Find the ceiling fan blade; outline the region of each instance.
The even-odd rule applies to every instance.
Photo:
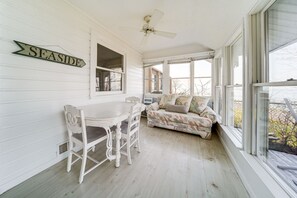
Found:
[[[156,35],[163,36],[163,37],[174,38],[176,35],[176,33],[167,32],[155,30],[153,33]]]
[[[145,46],[147,44],[148,40],[148,35],[144,35],[144,36],[141,42],[141,46]]]
[[[164,14],[162,11],[155,9],[153,14],[152,15],[150,19],[149,26],[153,28],[160,20],[163,16]]]

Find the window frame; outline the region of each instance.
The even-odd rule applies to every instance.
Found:
[[[154,95],[154,96],[158,95],[163,94],[163,81],[164,77],[163,78],[164,74],[164,64],[161,62],[157,62],[159,63],[154,63],[147,65],[146,64],[143,68],[143,75],[144,83],[143,82],[144,89],[144,94],[147,95]],[[162,65],[162,72],[161,79],[159,76],[158,81],[159,81],[158,84],[161,89],[162,87],[162,89],[159,90],[162,91],[162,93],[157,93],[147,92],[146,87],[146,80],[152,80],[152,77],[151,79],[147,78],[146,77],[146,71],[145,73],[146,68],[153,67],[157,65]]]
[[[213,84],[214,78],[215,78],[213,74],[214,68],[214,57],[215,51],[208,51],[204,52],[201,52],[197,53],[174,56],[163,57],[161,58],[145,59],[143,60],[144,64],[143,67],[144,67],[158,63],[158,64],[162,63],[163,64],[163,68],[162,83],[163,93],[161,94],[155,94],[145,93],[145,96],[157,97],[162,95],[163,94],[169,94],[170,90],[170,79],[169,72],[170,74],[169,68],[169,64],[182,63],[189,62],[190,64],[190,83],[191,88],[190,93],[189,95],[193,95],[193,87],[191,84],[195,83],[194,82],[194,78],[193,67],[194,61],[199,60],[209,59],[212,60],[211,67],[212,72],[211,75],[211,83],[212,81],[211,90],[211,94],[213,94],[209,97],[213,100],[214,96],[214,82]]]
[[[177,94],[177,95],[180,93],[172,93],[172,80],[179,80],[177,79],[184,80],[189,80],[189,93],[185,95],[193,95],[192,90],[192,85],[193,87],[192,82],[192,61],[188,62],[190,61],[186,61],[184,62],[170,63],[168,64],[169,78],[169,85],[170,85],[169,89],[169,93],[172,94]],[[189,67],[189,77],[180,77],[172,78],[170,77],[170,73],[171,65],[177,65],[180,64],[190,64],[188,65]]]
[[[92,98],[104,95],[112,95],[125,94],[126,92],[126,87],[127,77],[126,73],[127,61],[126,52],[122,49],[120,48],[116,45],[105,41],[98,35],[92,32],[91,33],[91,41],[90,66],[90,98]],[[114,71],[114,70],[98,66],[97,65],[97,44],[99,44],[122,55],[123,57],[123,71],[121,72]],[[106,71],[109,71],[117,73],[121,73],[122,77],[122,90],[120,91],[96,91],[96,70],[99,69]]]
[[[197,61],[210,60],[206,58],[207,59],[200,59],[191,61],[191,81],[192,79],[191,85],[192,83],[191,91],[192,95],[195,95],[205,97],[209,97],[214,98],[214,80],[217,77],[214,74],[214,67],[216,66],[215,63],[215,58],[211,59],[211,66],[210,71],[211,69],[210,76],[205,76],[195,77],[195,62]],[[195,94],[195,80],[198,79],[208,79],[210,78],[211,85],[210,86],[210,95],[199,95]]]
[[[267,18],[265,12],[278,0],[270,0],[258,13],[260,18],[260,32],[255,34],[250,42],[254,45],[256,49],[260,49],[260,57],[253,57],[253,70],[252,74],[256,76],[252,83],[252,96],[253,98],[251,106],[252,111],[252,119],[251,142],[251,152],[260,164],[284,190],[292,196],[294,196],[297,194],[278,174],[275,170],[270,167],[266,162],[266,157],[261,154],[258,149],[260,145],[259,132],[257,132],[257,105],[257,89],[264,87],[278,87],[297,86],[297,81],[283,81],[269,82],[269,58],[268,39],[268,35],[267,26],[268,28]],[[251,22],[249,29],[253,26],[259,26],[255,21]],[[262,38],[261,41],[257,43],[257,39]],[[255,48],[249,47],[250,51]],[[258,68],[254,67],[258,66]]]
[[[222,112],[223,116],[222,123],[224,126],[224,128],[228,130],[231,137],[230,137],[236,147],[242,150],[244,149],[245,135],[245,122],[244,118],[245,106],[246,100],[244,96],[245,84],[245,80],[246,70],[245,72],[246,63],[245,59],[246,55],[245,42],[244,21],[241,22],[243,23],[239,26],[225,46],[223,60],[224,60],[223,67],[223,88],[222,86],[223,110]],[[230,124],[229,118],[231,112],[229,112],[229,105],[230,101],[227,94],[227,89],[233,89],[237,87],[242,87],[242,128],[240,132],[232,126]],[[231,47],[240,39],[242,39],[242,62],[243,66],[242,71],[242,85],[236,84],[234,86],[233,79],[233,65],[231,65],[232,61],[232,56]],[[237,134],[240,133],[240,137],[239,134]]]

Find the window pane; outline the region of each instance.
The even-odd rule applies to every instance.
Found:
[[[95,88],[96,92],[105,91],[122,91],[122,85],[124,66],[124,56],[102,45],[98,44],[97,45],[97,65],[98,67],[102,67],[102,69],[98,68],[96,68],[96,86]],[[108,71],[104,69],[112,70],[113,71]]]
[[[268,47],[269,57],[269,81],[272,82],[281,81],[285,81],[291,78],[297,79],[297,63],[297,42],[296,44],[297,36],[296,22],[297,20],[297,8],[296,10],[297,2],[295,1],[290,1],[278,0],[266,11],[267,25]]]
[[[211,77],[211,72],[212,60],[210,59],[206,60],[202,60],[194,61],[194,77]]]
[[[121,72],[123,72],[123,55],[116,52],[102,45],[98,44],[97,45],[97,66],[102,67],[109,69],[115,70],[116,69]]]
[[[233,103],[233,109],[234,119],[233,124],[234,128],[242,129],[242,124],[243,106],[242,91],[242,87],[234,87],[234,93],[233,98],[234,96]]]
[[[120,73],[112,72],[99,69],[96,69],[96,91],[121,91],[122,89],[122,74]]]
[[[146,67],[144,68],[145,76],[145,93],[155,93],[159,94],[162,93],[162,85],[163,69],[163,65],[161,64],[157,65],[155,65],[150,67]]]
[[[195,78],[194,83],[194,95],[205,96],[211,96],[211,78]]]
[[[236,85],[236,84],[240,85],[242,84],[243,70],[243,41],[241,36],[231,47],[231,65],[233,69],[233,83],[231,84]]]
[[[190,94],[190,79],[171,79],[171,89],[170,93],[173,94],[187,95]]]
[[[190,63],[182,63],[180,64],[172,64],[168,65],[170,66],[170,77],[173,78],[181,78],[190,77]]]
[[[282,47],[270,52],[269,53],[269,81],[272,82],[281,81],[285,81],[290,78],[297,79],[297,50],[297,43],[295,42],[294,42],[285,47]]]
[[[241,133],[242,131],[242,123],[243,107],[242,88],[243,87],[228,87],[226,88],[227,102],[227,118],[228,126],[234,127],[237,131]],[[239,140],[241,140],[241,137],[239,137]]]
[[[263,156],[271,167],[297,192],[297,186],[292,182],[296,179],[293,167],[296,167],[297,149],[297,86],[268,87],[258,88],[257,93],[257,102],[261,108],[258,108],[257,115],[257,133],[260,140],[258,147],[258,156]],[[287,168],[280,168],[285,167]]]

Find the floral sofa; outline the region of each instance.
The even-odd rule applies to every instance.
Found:
[[[166,95],[162,95],[160,102],[156,102],[148,106],[147,107],[147,125],[150,127],[154,127],[154,126],[185,132],[198,135],[205,139],[211,139],[211,128],[213,124],[217,121],[216,113],[207,105],[210,98],[198,96],[188,96]]]

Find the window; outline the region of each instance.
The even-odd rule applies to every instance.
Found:
[[[156,94],[162,94],[162,87],[163,69],[163,64],[156,64],[158,65],[149,66],[144,68],[145,82],[145,93]]]
[[[189,95],[212,96],[213,85],[212,80],[212,72],[213,52],[204,52],[194,57],[188,57],[185,55],[181,56],[180,59],[177,56],[164,58],[164,60],[156,59],[155,60],[149,59],[147,63],[144,59],[144,86],[145,94],[170,94]]]
[[[229,82],[230,84],[226,86],[226,97],[227,125],[233,128],[234,134],[240,142],[242,139],[242,127],[243,105],[243,92],[242,88],[243,76],[243,42],[242,35],[238,35],[240,36],[229,46],[230,52],[230,77],[231,77]]]
[[[170,77],[170,93],[172,94],[189,95],[190,93],[190,63],[179,63],[177,64],[171,64],[169,65]]]
[[[210,59],[205,59],[207,60],[202,60],[194,61],[194,95],[205,96],[211,96],[211,91],[212,85],[211,80],[211,74],[212,60]]]
[[[124,67],[123,55],[120,54],[110,49],[103,46],[104,45],[97,44],[97,57],[96,78],[96,92],[104,92],[119,91],[123,91],[123,85]]]
[[[297,76],[297,31],[295,25],[295,21],[297,21],[297,3],[293,1],[276,0],[264,13],[265,20],[264,24],[265,30],[265,56],[266,64],[263,66],[264,76],[262,83],[254,84],[256,96],[255,94],[257,107],[256,114],[257,156],[261,159],[268,165],[290,186],[297,192],[296,179],[297,135],[297,84],[296,80]],[[283,12],[290,9],[290,13]]]

